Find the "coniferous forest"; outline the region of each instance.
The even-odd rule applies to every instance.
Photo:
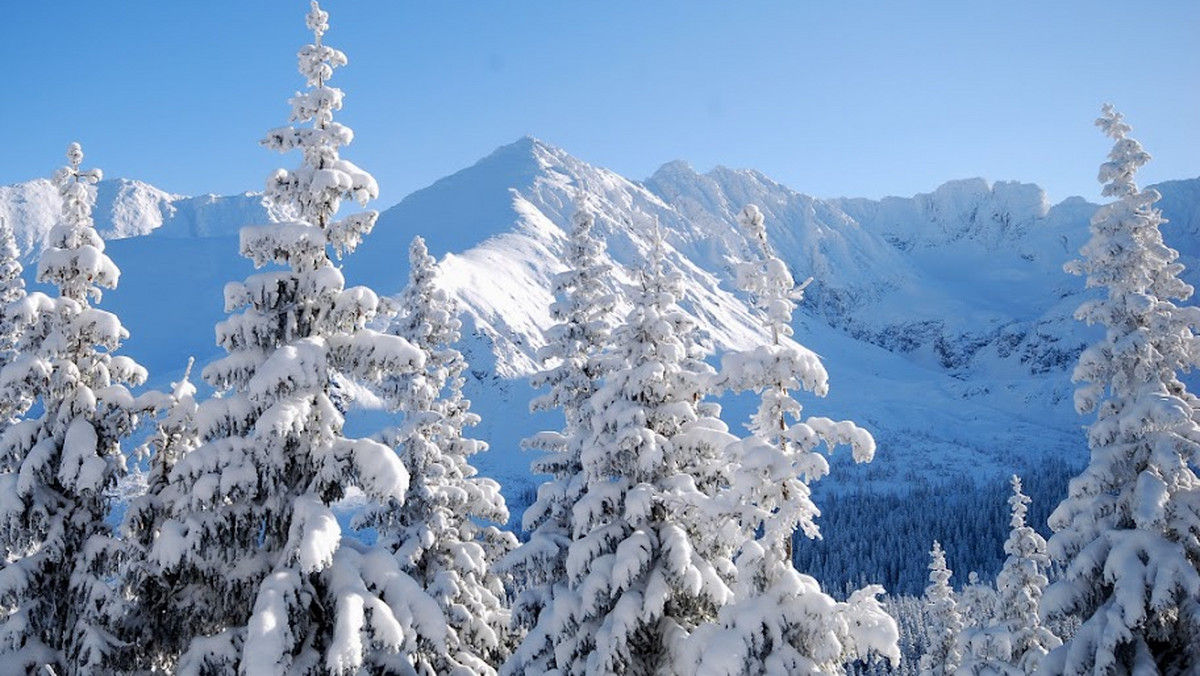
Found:
[[[129,333],[103,302],[121,275],[94,226],[95,185],[103,176],[76,142],[52,179],[63,205],[34,271],[23,270],[11,224],[0,225],[0,674],[83,675],[711,676],[894,674],[950,676],[1200,674],[1200,402],[1181,379],[1200,363],[1200,318],[1176,252],[1162,237],[1158,192],[1137,186],[1137,171],[1151,159],[1119,112],[1105,104],[1095,125],[1114,143],[1098,175],[1108,201],[1090,221],[1090,239],[1065,271],[1098,291],[1074,316],[1101,331],[1074,366],[1075,399],[1091,457],[1082,469],[1064,461],[1029,462],[1005,484],[954,489],[933,481],[904,494],[824,490],[819,480],[876,456],[876,441],[865,425],[822,415],[831,376],[793,321],[810,282],[777,253],[760,208],[742,204],[735,224],[753,245],[731,273],[761,332],[754,348],[717,350],[682,303],[685,279],[657,235],[645,265],[618,295],[587,191],[579,190],[564,243],[567,268],[555,276],[532,409],[557,422],[525,440],[539,485],[523,514],[511,515],[498,482],[477,472],[476,459],[489,449],[464,388],[470,365],[461,345],[464,324],[421,233],[413,232],[406,287],[392,297],[347,280],[340,262],[371,246],[378,186],[370,173],[344,157],[354,132],[336,120],[345,94],[332,83],[348,57],[325,42],[330,16],[313,1],[305,20],[313,40],[298,51],[302,83],[285,126],[267,131],[261,145],[295,161],[267,177],[266,198],[275,221],[241,229],[238,252],[256,271],[224,286],[225,317],[214,329],[223,357],[191,365],[169,389],[147,388],[149,373],[121,348]],[[346,425],[367,392],[389,412],[386,424],[357,437]],[[899,516],[913,507],[934,510],[940,541]],[[752,402],[749,422],[727,416],[720,402],[730,395]],[[864,541],[854,519],[870,519],[881,538]],[[146,478],[134,494],[117,490],[133,471]],[[22,277],[31,272],[49,292],[26,290]]]

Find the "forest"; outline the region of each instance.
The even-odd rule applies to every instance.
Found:
[[[821,491],[817,482],[848,464],[871,462],[877,445],[867,428],[807,410],[830,386],[826,367],[793,328],[808,283],[774,252],[760,208],[746,203],[736,219],[756,250],[733,271],[738,289],[762,325],[757,347],[716,352],[681,303],[682,281],[659,240],[626,299],[614,297],[594,210],[581,190],[564,244],[569,267],[558,274],[531,410],[554,413],[561,424],[525,439],[541,484],[514,531],[500,485],[471,464],[489,442],[472,434],[480,420],[463,391],[462,323],[422,237],[412,239],[407,287],[394,298],[348,283],[338,262],[370,244],[378,186],[372,175],[341,155],[354,133],[334,119],[344,93],[329,83],[347,55],[324,43],[330,17],[313,1],[305,22],[314,39],[297,54],[305,88],[292,98],[289,124],[267,132],[261,145],[301,160],[268,176],[266,196],[278,221],[242,229],[239,253],[258,270],[224,286],[226,317],[214,328],[224,356],[191,368],[166,391],[147,388],[148,372],[120,349],[129,333],[101,301],[121,276],[91,218],[100,169],[86,168],[77,142],[52,178],[64,205],[36,267],[36,279],[57,292],[28,291],[10,223],[0,229],[0,674],[69,674],[530,676],[601,674],[708,676],[799,674],[1194,674],[1200,670],[1200,404],[1180,377],[1200,364],[1200,317],[1175,252],[1163,241],[1157,191],[1137,187],[1136,172],[1151,159],[1119,112],[1105,104],[1096,125],[1114,144],[1098,175],[1108,202],[1092,219],[1090,240],[1066,270],[1102,292],[1076,310],[1077,320],[1104,328],[1103,338],[1083,351],[1073,373],[1091,459],[1082,469],[1058,461],[1016,468],[1010,481],[975,494],[932,483],[903,496]],[[862,541],[844,506],[852,501],[879,526],[905,509],[933,509],[955,538],[941,542],[896,526],[885,541]],[[362,391],[385,403],[393,423],[358,438],[345,431]],[[731,393],[753,398],[751,424],[724,419],[718,398]],[[132,496],[116,490],[133,470],[145,472],[145,485]],[[335,511],[351,497],[357,507],[348,525]],[[980,570],[954,570],[958,560],[984,561]],[[216,393],[202,397],[197,377]]]

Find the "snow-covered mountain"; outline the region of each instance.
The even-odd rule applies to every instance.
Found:
[[[475,359],[475,370],[511,380],[531,371],[547,315],[549,277],[560,268],[561,235],[580,189],[602,214],[597,230],[607,236],[611,257],[631,271],[641,266],[657,223],[672,250],[672,259],[689,279],[687,304],[712,334],[717,347],[741,347],[760,339],[757,327],[729,283],[730,265],[747,247],[733,217],[745,202],[757,203],[767,216],[771,240],[800,277],[813,275],[796,338],[823,356],[832,378],[832,395],[810,404],[813,412],[865,421],[879,436],[882,448],[874,466],[847,471],[905,482],[931,473],[958,473],[986,468],[1005,473],[1044,453],[1083,460],[1084,442],[1071,402],[1070,369],[1079,351],[1096,336],[1071,316],[1085,295],[1084,282],[1061,271],[1087,238],[1087,223],[1096,206],[1076,198],[1051,207],[1037,186],[976,180],[950,182],[931,193],[908,198],[820,200],[803,195],[756,172],[718,168],[703,175],[676,161],[643,182],[631,181],[533,139],[523,139],[413,195],[382,215],[369,252],[347,264],[381,289],[387,286],[384,257],[395,259],[409,237],[422,232],[443,260],[446,276],[486,343],[473,352],[494,354],[494,366]],[[1164,185],[1164,207],[1174,221],[1166,237],[1194,261],[1197,224],[1193,180]],[[500,420],[511,420],[512,400],[494,406]]]
[[[838,469],[831,481],[875,478],[890,486],[936,474],[1008,472],[1045,453],[1083,460],[1086,446],[1071,404],[1070,369],[1080,349],[1096,335],[1071,317],[1086,292],[1083,281],[1061,271],[1087,238],[1087,221],[1097,206],[1074,197],[1052,207],[1038,186],[973,179],[950,182],[927,194],[879,199],[812,199],[757,172],[718,168],[702,175],[683,162],[670,162],[642,183],[593,166],[536,139],[524,138],[386,209],[365,245],[343,262],[349,283],[366,283],[383,293],[397,293],[407,277],[407,244],[417,234],[423,235],[467,317],[472,396],[494,450],[480,461],[515,496],[532,484],[518,439],[547,422],[525,415],[530,391],[523,378],[536,368],[535,354],[549,321],[550,278],[562,268],[563,233],[581,191],[600,215],[596,231],[606,237],[618,284],[632,283],[658,231],[666,241],[669,259],[687,278],[685,306],[700,319],[717,349],[749,346],[762,339],[756,321],[730,285],[730,266],[748,250],[733,217],[745,203],[756,203],[766,216],[771,241],[799,278],[814,277],[798,319],[796,339],[821,355],[831,376],[831,396],[808,402],[810,413],[857,420],[874,432],[881,445],[871,467]],[[221,290],[225,282],[245,276],[251,265],[237,255],[237,229],[269,218],[257,195],[189,198],[171,195],[134,180],[101,182],[97,212],[101,232],[113,239],[108,252],[123,271],[120,288],[106,295],[103,306],[119,313],[132,335],[124,350],[149,367],[159,383],[176,376],[190,354],[202,361],[218,355],[212,327],[224,314]],[[1181,251],[1189,282],[1196,283],[1200,243],[1200,178],[1161,184],[1168,243]],[[0,189],[0,215],[12,219],[25,252],[36,252],[57,212],[57,199],[46,181]],[[744,413],[735,399],[729,406],[731,425]]]
[[[251,193],[224,197],[212,195],[189,197],[167,193],[143,182],[121,178],[98,183],[94,213],[98,232],[108,241],[148,235],[188,238],[236,235],[241,226],[268,218],[261,195]],[[37,179],[11,186],[0,186],[0,217],[14,224],[18,247],[27,260],[44,246],[49,230],[57,220],[62,205],[57,190],[47,179]]]

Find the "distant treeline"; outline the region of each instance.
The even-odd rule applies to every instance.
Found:
[[[984,482],[968,476],[937,482],[922,482],[907,491],[881,493],[876,489],[819,484],[814,486],[814,500],[823,512],[819,520],[823,539],[811,541],[798,534],[793,551],[797,569],[814,577],[835,594],[849,586],[856,588],[868,583],[883,584],[890,594],[920,596],[928,583],[928,550],[935,539],[943,544],[956,588],[966,583],[969,572],[976,572],[982,580],[992,580],[1006,559],[1002,546],[1009,533],[1009,483],[1003,476]],[[1050,534],[1047,518],[1066,495],[1067,483],[1081,469],[1058,458],[1045,458],[1015,472],[1021,476],[1026,494],[1032,498],[1028,522],[1047,538]]]

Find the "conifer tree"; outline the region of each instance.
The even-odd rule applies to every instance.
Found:
[[[1047,590],[1043,605],[1047,616],[1075,616],[1081,623],[1074,636],[1042,662],[1044,674],[1110,674],[1185,673],[1200,664],[1200,485],[1196,473],[1200,450],[1200,400],[1188,391],[1178,374],[1200,365],[1200,309],[1174,305],[1191,297],[1193,288],[1181,280],[1177,252],[1165,245],[1158,227],[1165,221],[1154,205],[1160,196],[1154,189],[1139,190],[1134,176],[1151,157],[1129,134],[1132,128],[1107,104],[1096,123],[1115,143],[1099,173],[1104,195],[1117,200],[1100,208],[1091,219],[1091,238],[1081,251],[1083,259],[1067,264],[1067,271],[1086,277],[1087,287],[1101,289],[1104,296],[1084,303],[1075,314],[1079,320],[1105,328],[1104,338],[1084,351],[1075,370],[1077,411],[1097,414],[1088,429],[1090,464],[1070,483],[1068,495],[1051,515],[1050,556],[1065,565],[1064,576]]]
[[[573,509],[587,487],[581,461],[582,448],[592,429],[585,407],[607,371],[601,355],[608,342],[615,298],[603,280],[611,266],[603,262],[604,242],[593,234],[595,215],[581,198],[574,214],[564,256],[568,268],[554,277],[555,300],[550,309],[556,323],[546,331],[547,344],[537,354],[549,367],[533,376],[531,385],[550,389],[531,402],[532,411],[562,410],[564,425],[560,431],[538,433],[526,441],[526,446],[546,453],[531,464],[533,473],[550,477],[538,488],[537,499],[525,512],[523,526],[530,538],[505,559],[502,567],[515,577],[519,590],[513,608],[515,625],[529,632],[502,671],[507,674],[546,673],[555,668],[555,637],[571,631],[563,612],[554,612],[557,597],[568,595],[566,557],[574,529]]]
[[[38,281],[58,287],[57,298],[34,292],[7,307],[21,329],[15,346],[20,355],[4,364],[0,382],[21,388],[29,397],[21,409],[35,412],[7,427],[0,438],[0,532],[5,564],[0,571],[0,663],[15,671],[49,668],[62,675],[113,673],[114,631],[127,609],[113,581],[118,569],[121,549],[105,521],[111,503],[109,492],[126,469],[120,443],[133,431],[139,411],[126,386],[143,383],[147,373],[131,359],[114,354],[127,333],[115,315],[90,306],[101,298],[101,288],[114,288],[120,271],[104,252],[104,244],[92,226],[93,185],[101,178],[101,171],[80,169],[84,153],[75,142],[68,149],[69,164],[52,178],[62,198],[61,220],[52,229],[37,269]]]
[[[455,346],[460,337],[461,324],[452,298],[437,284],[435,259],[429,255],[423,239],[417,236],[410,247],[410,280],[398,303],[404,310],[392,327],[424,354],[424,368],[405,378],[394,389],[395,403],[405,416],[404,425],[396,434],[395,445],[411,476],[402,503],[368,511],[362,522],[378,531],[379,543],[398,558],[402,570],[435,601],[445,624],[445,642],[422,650],[417,657],[437,674],[492,674],[511,649],[505,582],[492,569],[497,560],[517,545],[513,535],[487,523],[507,523],[508,511],[496,481],[480,477],[468,458],[487,449],[487,443],[467,437],[466,430],[480,421],[462,391],[467,363]]]
[[[738,285],[751,296],[769,338],[766,345],[723,355],[715,383],[719,389],[760,392],[760,405],[748,425],[750,436],[727,446],[727,485],[719,495],[725,513],[715,522],[733,525],[729,532],[712,531],[736,556],[736,601],[721,609],[718,622],[704,627],[691,637],[691,670],[703,675],[820,674],[838,672],[842,663],[877,652],[898,661],[898,628],[874,597],[884,591],[877,584],[855,593],[847,603],[839,603],[822,591],[815,579],[796,570],[792,563],[792,539],[797,529],[809,537],[820,537],[815,518],[820,512],[811,499],[810,483],[828,474],[829,466],[817,447],[850,444],[855,461],[866,462],[872,458],[876,445],[870,434],[850,421],[836,422],[822,417],[801,418],[802,406],[791,393],[801,388],[824,396],[828,387],[828,375],[815,354],[787,340],[793,333],[791,318],[804,286],[797,287],[785,263],[773,254],[767,239],[763,216],[756,206],[748,205],[738,217],[758,251],[758,259],[736,267]]]
[[[0,311],[26,296],[24,281],[22,277],[23,269],[13,230],[7,219],[0,217]],[[5,321],[0,327],[0,348],[6,353],[14,347],[17,338],[15,325],[1,313],[0,316]]]
[[[7,305],[25,296],[25,286],[22,278],[23,268],[20,262],[20,252],[15,239],[15,235],[12,224],[6,218],[0,217],[0,303]]]
[[[121,635],[126,647],[119,663],[127,673],[168,673],[178,656],[186,647],[188,613],[180,612],[176,592],[181,582],[174,575],[163,570],[150,555],[157,535],[171,515],[164,493],[168,492],[170,472],[183,456],[200,445],[196,422],[197,405],[195,385],[189,380],[194,360],[189,360],[183,376],[156,406],[162,414],[155,431],[139,450],[138,459],[148,460],[149,466],[145,493],[131,500],[123,524],[129,561],[123,575],[128,595],[137,601],[122,624]]]
[[[1045,571],[1049,563],[1045,541],[1025,520],[1030,499],[1021,492],[1021,481],[1015,474],[1011,479],[1013,494],[1009,499],[1011,510],[1011,530],[1003,548],[1008,556],[996,581],[995,618],[976,617],[963,623],[969,625],[960,633],[959,650],[963,656],[962,665],[956,673],[960,676],[1020,676],[1036,673],[1041,660],[1049,650],[1061,645],[1061,641],[1040,621],[1039,606],[1047,581]]]
[[[962,630],[962,624],[953,590],[949,583],[952,573],[946,566],[945,554],[939,542],[935,540],[931,551],[930,574],[930,585],[925,589],[927,648],[925,653],[920,659],[919,670],[920,676],[947,676],[954,674],[960,663],[961,655],[957,646],[957,639]]]
[[[201,404],[195,418],[200,445],[177,460],[163,494],[172,515],[156,536],[150,555],[163,574],[183,582],[174,592],[180,606],[188,608],[184,640],[188,645],[175,670],[181,674],[239,673],[248,676],[272,675],[343,674],[374,668],[378,655],[408,655],[437,628],[422,627],[424,613],[410,581],[387,552],[372,550],[344,536],[330,507],[354,487],[374,501],[402,500],[408,474],[392,449],[374,440],[345,437],[341,392],[344,381],[378,382],[384,375],[414,370],[422,365],[422,353],[403,339],[365,328],[378,315],[379,299],[368,287],[348,287],[329,255],[350,253],[373,226],[377,213],[366,211],[338,218],[344,198],[364,203],[378,194],[374,178],[338,154],[354,135],[332,117],[342,104],[342,91],[327,84],[335,68],[346,64],[345,54],[322,43],[329,17],[314,1],[306,22],[316,39],[299,51],[299,64],[308,88],[291,99],[293,125],[269,131],[263,145],[277,151],[301,150],[301,166],[276,172],[268,179],[266,194],[276,211],[290,220],[241,230],[241,253],[259,266],[276,266],[225,288],[228,318],[217,325],[218,341],[229,354],[209,364],[201,374],[221,395]]]
[[[1011,479],[1013,494],[1009,499],[1011,509],[1010,534],[1004,545],[1007,558],[996,580],[999,599],[997,619],[1001,627],[1008,632],[1008,643],[1011,647],[1011,664],[1024,674],[1035,674],[1043,656],[1050,650],[1060,645],[1062,641],[1040,622],[1039,612],[1041,600],[1048,582],[1045,572],[1049,565],[1045,539],[1025,523],[1030,498],[1023,494],[1020,478],[1014,475]]]
[[[0,216],[0,368],[17,357],[16,347],[21,328],[18,322],[19,308],[14,306],[27,295],[22,277],[23,269],[11,224]],[[18,383],[10,384],[0,381],[0,430],[17,415],[24,413],[30,400],[29,395]]]
[[[968,581],[961,589],[959,604],[960,615],[965,625],[983,627],[991,625],[996,617],[998,600],[997,589],[991,584],[980,580],[978,573],[971,571],[968,575]]]
[[[593,425],[579,457],[586,483],[573,511],[574,529],[566,560],[569,595],[559,595],[551,612],[562,613],[569,630],[552,638],[558,672],[571,675],[610,673],[645,675],[665,672],[677,660],[677,647],[692,629],[713,617],[731,595],[726,583],[730,562],[706,558],[701,531],[710,526],[701,515],[713,513],[707,504],[712,498],[698,487],[712,483],[716,465],[708,460],[732,438],[714,413],[717,407],[701,403],[712,370],[703,363],[695,323],[676,303],[682,292],[679,274],[667,271],[662,237],[657,237],[628,316],[612,333],[614,368],[586,406]]]

